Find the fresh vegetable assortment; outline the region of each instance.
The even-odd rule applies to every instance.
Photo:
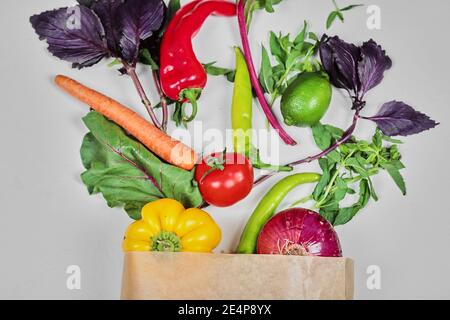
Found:
[[[262,45],[260,71],[256,69],[250,48],[251,24],[255,12],[263,9],[271,14],[282,0],[192,0],[181,7],[180,0],[80,0],[76,6],[47,11],[31,17],[30,22],[40,39],[46,41],[52,54],[79,69],[90,67],[105,59],[112,59],[109,66],[130,78],[150,117],[151,123],[126,106],[66,76],[59,75],[54,79],[57,86],[92,109],[83,119],[89,131],[82,141],[81,158],[86,170],[81,177],[90,194],[101,193],[110,207],[123,207],[132,219],[136,220],[127,230],[123,244],[124,251],[212,252],[221,241],[221,230],[211,216],[202,210],[210,206],[229,207],[246,198],[253,188],[282,171],[290,171],[303,164],[317,161],[321,172],[291,174],[273,185],[254,210],[244,228],[237,250],[241,254],[256,254],[307,255],[335,257],[343,256],[335,227],[350,222],[371,200],[379,200],[371,177],[386,171],[405,196],[407,186],[400,172],[405,168],[399,146],[403,143],[395,137],[417,134],[436,127],[438,123],[404,102],[395,100],[383,104],[375,115],[365,115],[367,93],[381,83],[386,73],[393,65],[392,60],[378,43],[371,39],[359,45],[347,42],[336,36],[316,35],[305,20],[297,35],[269,32],[267,47]],[[196,117],[201,91],[206,90],[207,76],[223,75],[234,84],[230,114],[233,132],[233,152],[219,150],[208,156],[198,156],[194,150],[166,134],[169,108],[173,109],[174,124],[185,126]],[[267,164],[261,161],[257,144],[253,138],[253,100],[258,101],[270,125],[288,146],[297,143],[283,127],[282,122],[289,126],[309,128],[320,152],[285,165]],[[215,62],[201,63],[197,58],[191,41],[210,15],[236,19],[243,47],[234,46],[235,68],[219,67]],[[321,122],[325,114],[333,113],[332,95],[337,89],[347,93],[353,120],[346,130]],[[276,213],[286,194],[305,184],[314,184],[312,193],[295,202],[290,209]],[[152,104],[136,71],[137,64],[145,65],[148,74],[153,77],[159,101]],[[326,28],[330,30],[337,18],[344,23],[344,13],[361,5],[341,7],[334,0],[329,2],[333,10],[326,20]],[[373,122],[377,127],[370,142],[354,136],[355,130],[365,119]],[[274,112],[278,101],[284,121],[277,119]],[[190,103],[193,109],[188,113],[186,103]],[[258,175],[261,168],[270,172]],[[161,109],[161,121],[157,115],[157,109]],[[296,206],[310,204],[309,209]]]

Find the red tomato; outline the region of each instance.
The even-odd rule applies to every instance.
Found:
[[[234,153],[215,153],[203,159],[196,169],[195,178],[198,183],[200,191],[204,199],[208,204],[220,207],[225,207],[232,206],[246,197],[251,191],[253,186],[254,178],[253,168],[250,162],[245,156]],[[218,169],[213,170],[213,163],[217,164]]]

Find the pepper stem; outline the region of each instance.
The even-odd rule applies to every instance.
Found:
[[[166,231],[162,231],[156,235],[152,237],[152,246],[151,251],[164,252],[180,252],[182,248],[180,239],[175,233]]]
[[[183,106],[182,110],[182,121],[186,123],[188,123],[194,120],[198,112],[198,107],[197,100],[201,92],[201,89],[195,88],[190,88],[182,91],[181,95],[180,95],[182,100],[187,99],[192,106],[192,110],[191,115],[187,117]]]

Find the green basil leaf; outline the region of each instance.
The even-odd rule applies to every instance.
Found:
[[[343,11],[348,11],[355,8],[360,7],[365,5],[361,4],[358,4],[356,5],[350,5],[339,10],[342,12]]]
[[[367,180],[361,180],[359,190],[360,195],[357,203],[352,206],[340,209],[333,224],[334,226],[343,225],[347,223],[354,218],[359,211],[366,206],[370,198],[370,190],[369,185]]]
[[[274,11],[273,5],[271,0],[266,0],[265,2],[265,6],[264,6],[266,11],[269,13],[273,13]]]
[[[320,209],[319,214],[333,225],[334,225],[336,218],[339,212],[339,207],[336,205]]]
[[[355,171],[357,173],[363,178],[368,178],[369,176],[367,171],[365,167],[355,158],[348,158],[346,162],[347,167],[349,167]]]
[[[306,21],[304,21],[304,24],[302,29],[299,33],[294,40],[294,44],[297,49],[298,47],[298,46],[302,45],[306,39],[308,25]]]
[[[322,174],[321,178],[317,184],[313,192],[313,197],[317,202],[330,181],[331,176],[329,167],[328,162],[326,158],[322,158],[318,161],[323,173]]]
[[[340,153],[336,150],[335,150],[331,152],[327,155],[327,158],[331,161],[335,163],[339,163],[342,159],[342,157]]]
[[[398,170],[401,170],[405,168],[405,165],[399,160],[391,160],[389,163],[389,165],[391,165]]]
[[[338,188],[334,193],[334,200],[338,202],[339,202],[345,198],[347,194],[347,188],[342,189]]]
[[[341,129],[337,127],[330,125],[325,125],[326,130],[331,134],[333,139],[335,140],[339,140],[344,134],[344,130]]]
[[[367,178],[368,183],[370,192],[370,196],[375,200],[373,201],[378,201],[379,199],[379,198],[376,192],[373,184],[371,179],[369,178]]]
[[[384,135],[382,135],[382,139],[387,142],[389,142],[395,144],[403,144],[403,141],[399,140],[400,139],[395,139],[391,137]]]
[[[372,139],[372,144],[373,142],[374,146],[380,149],[382,148],[383,141],[382,136],[382,134],[380,130],[376,130],[376,131]]]
[[[319,41],[319,39],[317,35],[313,32],[309,32],[308,34],[308,38],[311,40],[315,41]]]
[[[272,94],[273,90],[274,84],[272,67],[268,53],[265,47],[263,45],[262,47],[262,57],[261,64],[260,81],[262,86],[266,93]]]
[[[286,59],[286,51],[282,49],[280,41],[276,34],[272,31],[270,32],[269,41],[271,54],[275,57],[280,64],[284,64]]]
[[[188,208],[200,206],[203,200],[194,179],[194,173],[164,163],[140,143],[127,135],[123,129],[96,112],[91,112],[82,119],[90,131],[85,137],[80,152],[83,164],[86,170],[81,177],[90,194],[102,193],[109,207],[123,207],[132,219],[140,219],[140,209],[146,204],[161,198],[172,198],[179,201]]]
[[[358,150],[369,153],[374,152],[374,148],[369,144],[369,142],[362,140],[363,141],[358,141],[357,144]]]
[[[300,50],[294,49],[289,53],[285,63],[285,66],[287,70],[291,70],[298,60],[301,57],[302,53]]]
[[[406,189],[406,185],[404,179],[399,170],[400,164],[404,167],[402,163],[398,161],[399,162],[389,163],[382,163],[382,166],[388,173],[394,181],[401,191],[403,195],[406,195],[407,191]]]
[[[330,13],[327,19],[326,24],[326,28],[329,29],[330,29],[336,19],[338,15],[338,11],[334,11]]]
[[[360,181],[359,190],[359,194],[360,196],[357,204],[362,208],[366,206],[370,199],[371,193],[369,184],[369,180],[365,179]]]
[[[144,48],[139,51],[139,61],[144,64],[147,65],[149,65],[153,71],[159,70],[159,66],[158,65],[154,60],[151,55],[150,51],[148,49]]]
[[[216,62],[209,62],[211,63],[203,64],[205,70],[207,74],[214,76],[225,76],[229,82],[234,82],[235,77],[236,73],[236,70],[232,69],[224,68],[215,66]]]
[[[352,220],[361,209],[361,207],[357,205],[354,205],[354,206],[343,208],[340,209],[337,215],[333,224],[335,226],[343,225],[347,223]]]
[[[167,17],[168,21],[170,21],[178,10],[181,8],[180,0],[170,0],[167,6]]]
[[[319,123],[312,127],[312,129],[313,137],[315,142],[319,149],[324,150],[330,147],[332,143],[332,137],[331,133],[326,129],[328,128],[320,123]]]

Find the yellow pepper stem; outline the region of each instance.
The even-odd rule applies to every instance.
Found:
[[[182,248],[180,239],[175,233],[166,231],[162,231],[156,235],[152,237],[152,247],[151,251],[166,252],[180,252]]]

